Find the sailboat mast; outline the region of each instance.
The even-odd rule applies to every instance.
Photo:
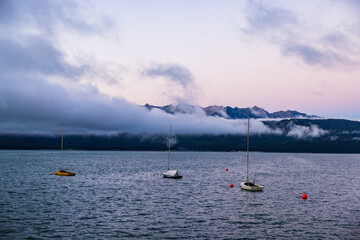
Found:
[[[62,162],[63,148],[63,140],[64,128],[64,124],[62,127],[62,131],[61,146],[61,158],[60,167],[60,171],[62,168]]]
[[[169,144],[168,148],[169,146],[168,153],[168,170],[170,170],[170,154],[171,140],[171,130],[172,126],[170,123],[170,131],[169,140]]]
[[[248,128],[247,143],[247,173],[246,171],[247,179],[247,183],[249,179],[248,174],[249,157],[249,121],[250,117],[248,115]]]

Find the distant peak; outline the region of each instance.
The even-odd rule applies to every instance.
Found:
[[[185,103],[180,103],[176,105],[171,104],[164,106],[155,106],[147,103],[143,106],[150,110],[156,108],[164,111],[170,114],[193,114],[196,108],[199,108],[203,110],[207,116],[215,117],[219,117],[229,119],[247,119],[248,117],[253,118],[312,118],[316,118],[316,115],[309,115],[293,110],[282,111],[278,111],[271,113],[260,107],[256,106],[244,108],[234,107],[235,108],[228,106],[224,107],[220,105],[211,105],[206,107],[202,107]]]

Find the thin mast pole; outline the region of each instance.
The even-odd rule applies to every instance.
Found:
[[[64,128],[64,124],[62,127],[62,131],[61,146],[61,158],[60,167],[60,171],[62,168],[62,162],[63,148],[63,140]]]
[[[168,172],[170,169],[170,153],[171,139],[171,130],[172,126],[170,123],[170,129],[169,142],[168,157]]]
[[[248,128],[247,143],[247,173],[246,171],[247,177],[247,183],[249,179],[248,174],[249,157],[249,121],[250,117],[248,115]]]

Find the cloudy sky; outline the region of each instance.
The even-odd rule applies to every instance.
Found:
[[[202,106],[215,105],[246,107],[259,106],[270,112],[289,109],[327,117],[353,119],[360,119],[360,1],[355,0],[287,1],[213,1],[209,0],[181,1],[140,0],[128,1],[100,1],[0,0],[0,132],[44,132],[58,129],[60,123],[64,123],[68,128],[86,132],[109,131],[158,132],[171,122],[184,132],[207,132],[209,128],[216,133],[224,132],[245,131],[246,125],[239,121],[229,121],[221,119],[208,119],[200,112],[191,116],[169,116],[157,111],[149,113],[138,106],[147,103],[155,105],[166,105],[170,103],[188,103]]]

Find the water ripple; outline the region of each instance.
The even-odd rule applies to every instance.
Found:
[[[241,190],[240,182],[245,179],[245,153],[214,153],[180,152],[174,153],[171,164],[183,174],[184,178],[179,180],[163,179],[161,173],[167,168],[167,154],[163,152],[102,152],[70,151],[64,153],[64,164],[68,169],[76,172],[76,177],[61,177],[48,174],[58,167],[59,159],[59,151],[0,151],[0,182],[2,189],[0,196],[0,239],[9,239],[178,239],[360,239],[359,176],[360,155],[251,153],[251,173],[265,188],[264,192],[253,193]],[[302,193],[307,193],[309,198],[306,202],[301,199]],[[234,184],[235,188],[229,188],[230,183]]]

